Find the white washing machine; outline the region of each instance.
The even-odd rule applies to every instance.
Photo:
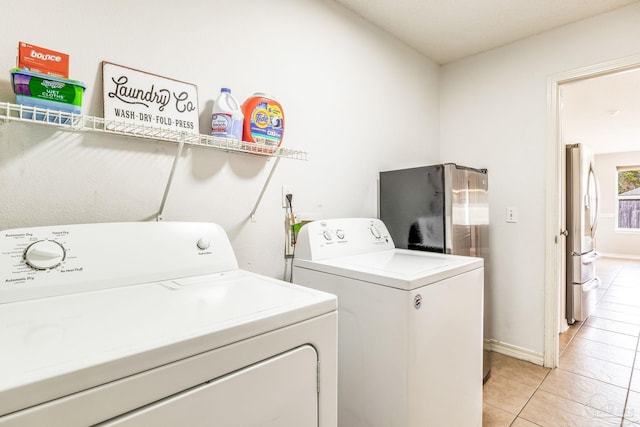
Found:
[[[483,259],[400,249],[396,249],[385,225],[378,219],[349,218],[317,221],[304,225],[298,236],[293,267],[293,282],[337,295],[339,316],[338,424],[343,427],[363,427],[392,426],[403,427],[456,426],[473,427],[482,425]]]
[[[0,426],[226,426],[336,426],[337,355],[336,351],[337,317],[335,296],[240,270],[226,234],[216,224],[159,222],[70,225],[4,230],[0,237]]]

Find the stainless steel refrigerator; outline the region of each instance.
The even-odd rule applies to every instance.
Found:
[[[396,247],[460,255],[483,257],[485,262],[485,300],[484,330],[486,339],[489,326],[490,301],[489,264],[489,235],[488,176],[486,169],[475,169],[448,163],[405,169],[379,172],[379,200],[380,218],[388,228]],[[490,373],[490,363],[488,351],[484,351],[483,379],[486,381]]]
[[[598,182],[593,169],[593,155],[588,148],[580,144],[572,144],[566,146],[566,293],[566,318],[568,323],[572,324],[576,321],[583,321],[592,313],[597,303],[597,289],[601,282],[596,276],[596,262],[598,255],[595,249],[595,240],[599,207],[598,198]]]

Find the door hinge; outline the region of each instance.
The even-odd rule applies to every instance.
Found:
[[[562,236],[566,238],[569,234],[568,230],[565,229],[560,232],[560,236]],[[555,237],[555,243],[557,244],[559,241],[559,237],[557,234]]]

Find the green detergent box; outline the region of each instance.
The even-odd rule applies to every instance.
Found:
[[[71,120],[68,114],[63,116],[55,113],[59,111],[65,113],[81,114],[82,100],[83,93],[86,88],[84,84],[78,81],[38,73],[23,69],[16,68],[11,70],[12,84],[17,104],[42,109],[50,110],[48,114],[44,111],[37,110],[35,119],[56,122],[67,123]],[[33,114],[25,112],[24,118],[31,119]]]

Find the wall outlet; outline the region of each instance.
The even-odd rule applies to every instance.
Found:
[[[289,185],[283,185],[282,188],[282,207],[285,208],[289,207],[289,204],[286,198],[287,193],[288,194],[292,194],[293,196],[293,186]]]
[[[518,221],[518,215],[517,208],[515,207],[507,207],[506,210],[506,222],[509,223],[517,223]]]

